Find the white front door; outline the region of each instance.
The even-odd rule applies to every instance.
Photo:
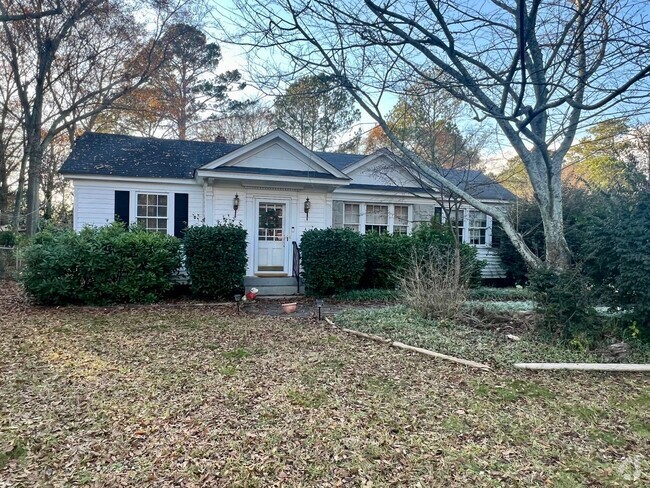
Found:
[[[286,204],[270,202],[260,201],[257,207],[257,220],[258,224],[257,235],[257,271],[261,273],[286,273],[286,250],[287,240],[286,223],[287,219],[286,210]]]

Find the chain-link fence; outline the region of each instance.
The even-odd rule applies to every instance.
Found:
[[[0,279],[16,279],[22,263],[16,247],[4,247],[0,246]]]

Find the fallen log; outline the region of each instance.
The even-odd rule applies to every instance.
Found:
[[[472,367],[487,370],[491,369],[487,365],[480,363],[439,353],[434,352],[429,350],[405,344],[398,341],[395,341],[390,344],[391,346],[399,348],[416,352],[433,357],[450,361]]]
[[[634,364],[612,363],[515,363],[513,367],[521,369],[542,370],[571,370],[594,371],[613,371],[636,372],[650,372],[650,364]]]
[[[390,339],[386,339],[382,337],[375,335],[361,332],[350,329],[342,328],[341,330],[347,333],[372,340],[378,342],[386,344],[391,345],[392,341]]]
[[[365,333],[350,329],[344,328],[339,329],[353,335],[391,346],[394,347],[415,352],[435,358],[442,359],[472,367],[487,370],[491,369],[487,365],[472,361],[466,360],[443,354],[434,352],[426,349],[408,345],[398,341],[393,341],[373,334]],[[334,327],[337,327],[332,320],[327,317],[325,319],[327,323]]]

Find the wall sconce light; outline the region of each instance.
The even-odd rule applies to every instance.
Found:
[[[233,202],[234,218],[236,218],[237,212],[238,209],[240,204],[240,200],[238,195],[237,193],[233,199]]]
[[[308,220],[309,211],[311,207],[311,203],[308,197],[304,203],[304,211],[306,215],[306,220]]]

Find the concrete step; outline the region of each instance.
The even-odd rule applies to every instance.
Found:
[[[269,277],[247,276],[244,280],[244,286],[248,288],[252,287],[269,286],[286,286],[297,285],[297,282],[295,278],[290,276],[282,277]]]
[[[298,295],[297,286],[297,282],[295,278],[290,276],[276,277],[247,276],[244,280],[244,286],[247,291],[254,287],[258,289],[258,296],[262,297],[275,296],[293,296]],[[304,285],[301,279],[301,295],[304,291]]]
[[[258,290],[258,297],[283,296],[297,296],[297,285],[295,284],[291,286],[257,286]],[[301,286],[301,295],[303,291],[304,293],[304,290]]]

